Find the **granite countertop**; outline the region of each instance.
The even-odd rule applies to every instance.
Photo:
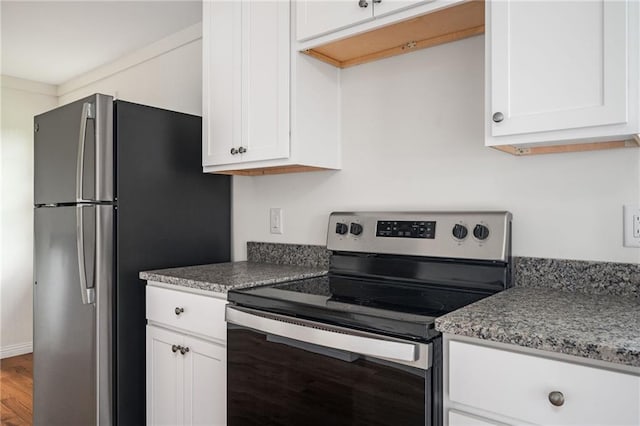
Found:
[[[640,299],[610,295],[595,295],[577,292],[570,292],[548,288],[515,287],[467,306],[436,319],[436,329],[442,332],[560,353],[632,366],[640,368]]]
[[[327,275],[327,268],[276,264],[243,261],[174,268],[140,272],[139,277],[144,280],[153,281],[200,290],[209,291],[226,294],[228,290],[290,281]]]

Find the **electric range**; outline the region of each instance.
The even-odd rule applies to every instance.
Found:
[[[331,252],[328,276],[233,291],[228,293],[228,425],[365,425],[440,425],[442,421],[442,364],[441,337],[434,327],[436,318],[511,286],[511,214],[507,212],[340,212],[330,214],[327,247]]]

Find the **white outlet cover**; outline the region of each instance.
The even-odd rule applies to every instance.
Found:
[[[270,208],[270,234],[283,234],[283,217],[281,208]]]
[[[624,247],[635,247],[640,248],[640,205],[623,205],[623,243]]]

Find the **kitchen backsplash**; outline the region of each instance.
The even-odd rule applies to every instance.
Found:
[[[553,288],[568,291],[576,291],[593,294],[609,294],[630,297],[640,297],[640,264],[589,261],[524,257],[513,257],[514,266],[515,286]],[[254,262],[297,265],[328,268],[330,252],[324,246],[258,242],[247,242],[247,248],[248,260]]]
[[[515,286],[552,288],[570,291],[576,291],[593,294],[609,294],[630,297],[640,297],[640,264],[604,262],[573,260],[523,257],[514,257],[514,264]]]
[[[281,264],[286,265],[293,265],[328,268],[329,264],[329,251],[323,246],[277,243],[255,242],[247,242],[247,260],[252,262]]]

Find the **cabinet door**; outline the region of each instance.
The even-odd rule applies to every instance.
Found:
[[[184,425],[226,425],[226,347],[185,335],[185,345],[189,350],[184,357],[184,399],[185,403],[184,420]]]
[[[283,1],[258,2],[240,1],[204,1],[203,9],[203,165],[216,165],[284,158],[289,156],[289,91],[290,79],[290,3]]]
[[[490,83],[491,110],[487,111],[493,136],[509,135],[604,125],[624,124],[628,121],[627,57],[628,3],[624,1],[595,0],[591,1],[506,1],[487,2],[487,17],[490,54]]]
[[[379,18],[388,14],[397,12],[405,9],[423,4],[434,0],[384,0],[373,4],[374,8],[374,17]]]
[[[241,107],[242,97],[241,77],[242,57],[241,48],[242,44],[241,31],[242,3],[229,1],[203,1],[203,8],[203,166],[234,163],[240,155],[231,153],[232,148],[237,149],[242,143],[242,111]]]
[[[242,2],[242,116],[243,130],[241,147],[247,151],[241,155],[241,162],[283,158],[289,157],[289,111],[290,59],[291,50],[290,43],[290,2],[280,1],[278,2]]]
[[[572,363],[457,341],[449,341],[448,401],[503,416],[520,419],[524,422],[543,425],[640,425],[640,376]],[[557,405],[551,402],[552,392],[561,399]]]
[[[296,2],[296,32],[297,40],[302,40],[312,38],[323,34],[332,32],[363,22],[368,21],[373,19],[373,0],[365,0],[361,5],[360,0],[332,1],[302,0]],[[367,6],[364,7],[365,2]]]
[[[505,424],[499,423],[486,419],[480,418],[476,416],[461,413],[453,411],[448,411],[448,426],[501,426]]]
[[[181,355],[179,351],[174,352],[171,346],[183,344],[183,336],[154,326],[146,326],[146,361],[147,425],[174,425],[182,423],[183,415],[183,375],[181,359]]]

